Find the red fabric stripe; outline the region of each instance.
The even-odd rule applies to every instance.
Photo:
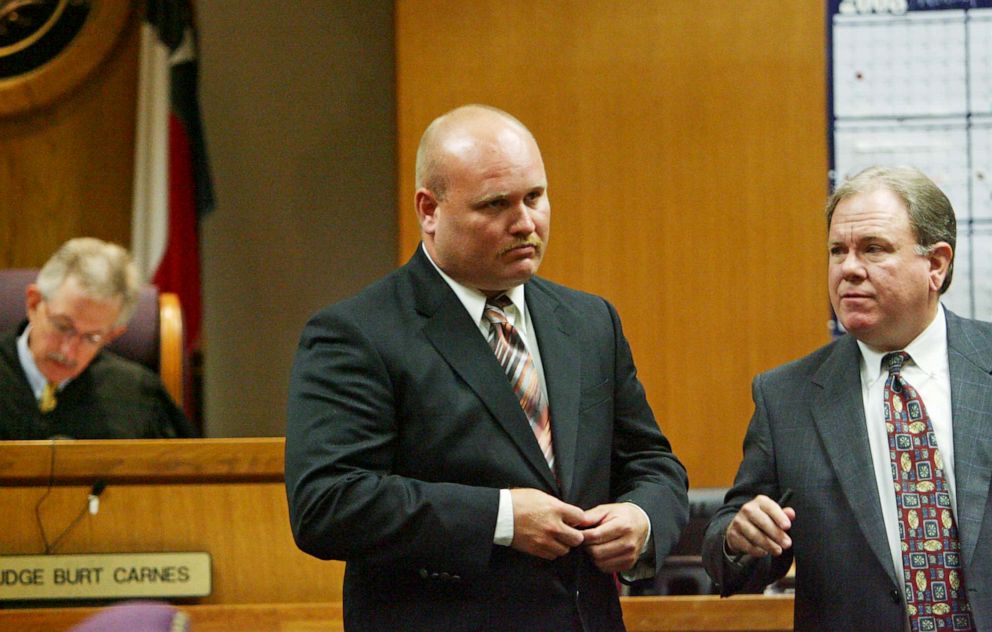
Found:
[[[170,113],[169,122],[169,212],[167,245],[162,259],[153,277],[153,282],[161,290],[178,293],[184,313],[186,344],[188,349],[195,348],[199,343],[202,318],[201,286],[197,223],[191,149],[185,127],[174,113]]]

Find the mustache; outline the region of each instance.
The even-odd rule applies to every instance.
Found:
[[[542,239],[536,235],[532,235],[527,238],[522,240],[518,240],[502,249],[499,253],[501,255],[505,254],[519,247],[531,246],[536,248],[539,252],[543,250],[544,246],[544,243]]]
[[[76,364],[76,361],[70,359],[60,352],[50,352],[45,355],[46,359],[57,363],[69,368],[75,368]]]

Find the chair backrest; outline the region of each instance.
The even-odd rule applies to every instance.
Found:
[[[70,629],[71,632],[188,632],[190,628],[190,619],[186,614],[168,603],[149,601],[134,601],[105,607]]]
[[[696,595],[719,594],[719,591],[708,576],[702,564],[702,546],[706,528],[710,520],[723,503],[727,488],[693,488],[688,490],[689,508],[689,521],[679,541],[672,549],[655,577],[636,581],[629,586],[627,593],[634,596],[649,595]]]
[[[679,541],[670,553],[672,555],[700,556],[705,532],[711,518],[723,506],[725,495],[729,489],[722,487],[717,488],[693,488],[688,491],[689,507],[689,521]]]
[[[141,290],[136,310],[124,334],[112,342],[107,348],[119,355],[142,364],[159,374],[169,393],[180,406],[184,406],[185,378],[187,363],[185,358],[181,307],[175,294],[159,292],[154,285],[146,285]],[[26,287],[37,279],[38,269],[28,268],[0,270],[0,333],[11,331],[26,319],[25,295]]]

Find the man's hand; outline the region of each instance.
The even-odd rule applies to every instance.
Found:
[[[795,510],[790,507],[782,508],[772,499],[764,495],[759,495],[742,506],[729,525],[725,537],[726,549],[731,555],[746,554],[756,558],[768,555],[778,556],[793,545],[787,533],[796,517]]]
[[[606,573],[622,572],[631,569],[636,564],[647,538],[649,525],[643,512],[631,503],[611,503],[597,506],[585,512],[585,520],[580,526],[587,527],[584,533],[584,545],[598,569]]]
[[[514,531],[511,547],[525,553],[549,560],[555,559],[564,555],[583,542],[583,532],[574,527],[584,522],[585,512],[537,489],[510,489],[513,508]]]

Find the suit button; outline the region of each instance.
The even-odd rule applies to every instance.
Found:
[[[428,572],[426,568],[420,568],[418,571],[419,576],[424,579],[428,579]]]
[[[891,597],[894,603],[899,604],[901,603],[901,595],[899,589],[893,589],[890,594]]]

